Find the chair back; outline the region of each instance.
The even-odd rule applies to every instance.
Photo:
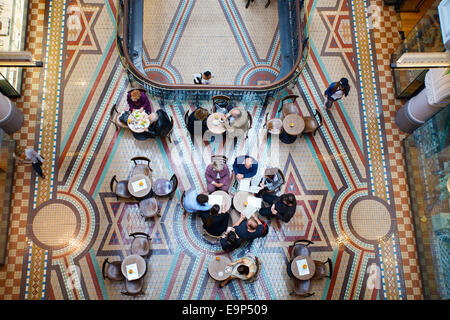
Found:
[[[171,137],[174,126],[174,121],[172,117],[173,116],[169,116],[170,118],[171,126],[169,131],[167,135],[168,138],[171,143],[172,143],[172,139]]]
[[[323,124],[323,117],[320,111],[316,110],[315,114],[312,116],[303,117],[305,124],[305,128],[303,132],[304,133],[313,133],[314,136],[316,132]]]
[[[311,250],[307,247],[311,244],[313,244],[313,242],[305,239],[306,240],[302,239],[294,242],[294,243],[292,246],[291,259],[294,259],[295,257],[300,255],[309,256],[311,255]]]
[[[178,179],[176,175],[174,173],[170,180],[172,184],[172,189],[169,193],[168,196],[171,198],[175,192],[178,186]]]
[[[116,180],[116,175],[114,175],[111,180],[110,183],[110,191],[113,193],[115,193],[114,184],[115,183],[113,182],[118,183],[117,178]]]
[[[149,165],[151,161],[150,159],[144,156],[139,156],[131,158],[131,161],[133,161],[135,165],[136,163],[137,165],[136,161],[146,161],[147,163],[147,165]]]
[[[184,201],[186,193],[185,189],[182,193],[180,201],[180,204],[183,211],[183,214],[186,214],[187,212],[184,207]]]
[[[283,117],[284,117],[289,114],[296,113],[294,114],[299,114],[299,112],[297,108],[294,104],[298,96],[293,94],[287,96],[282,99],[278,112],[282,110],[283,111],[282,113]],[[284,103],[284,102],[289,99],[293,99],[291,103]]]
[[[248,128],[249,131],[252,127],[253,119],[251,113],[248,111],[247,112],[249,125]]]
[[[118,113],[116,106],[116,104],[114,104],[111,109],[110,112],[110,114],[109,121],[113,123],[117,131],[118,130],[120,129],[117,123],[117,119]]]
[[[212,155],[211,158],[211,162],[216,161],[222,161],[225,165],[227,162],[227,157],[224,155]]]
[[[186,128],[188,124],[188,117],[190,109],[189,111],[189,109],[187,110],[186,111],[184,115],[184,121]]]
[[[230,100],[231,100],[229,96],[223,95],[216,95],[212,97],[213,105],[213,106],[212,110],[214,114],[217,110],[217,107],[215,106],[219,106],[222,108],[227,108]]]

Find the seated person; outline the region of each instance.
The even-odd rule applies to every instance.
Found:
[[[211,193],[217,190],[229,191],[228,190],[230,186],[231,178],[230,172],[228,166],[221,161],[215,159],[206,169],[205,176],[207,183],[207,192]]]
[[[261,180],[259,185],[262,189],[254,196],[258,197],[262,197],[263,194],[267,192],[273,192],[283,184],[283,178],[281,174],[277,168],[267,168],[264,173],[264,177]]]
[[[209,84],[211,80],[212,76],[210,71],[204,71],[206,72],[195,74],[194,73],[193,78],[194,84]]]
[[[157,111],[150,114],[148,118],[149,118],[150,124],[148,128],[146,128],[144,132],[148,138],[163,137],[167,136],[171,129],[172,125],[171,120],[168,114],[162,109],[158,109]]]
[[[264,207],[260,208],[259,213],[262,216],[269,218],[275,217],[280,219],[285,222],[289,222],[294,215],[296,210],[296,199],[294,194],[290,193],[279,196],[272,194],[267,193],[263,195],[263,201],[268,203],[271,207]]]
[[[244,178],[250,178],[256,175],[258,167],[258,163],[251,157],[247,155],[243,156],[240,156],[236,158],[233,164],[233,169],[236,175],[236,180],[240,180]]]
[[[131,112],[135,110],[140,109],[144,110],[149,115],[152,111],[151,104],[145,92],[137,89],[135,89],[128,92],[127,96],[127,100],[129,107],[129,109]]]
[[[184,208],[186,212],[190,213],[194,213],[209,212],[212,206],[208,203],[208,195],[206,194],[199,194],[196,189],[192,189],[188,191],[187,191],[184,198],[183,205]]]
[[[257,273],[258,269],[258,265],[256,261],[256,257],[250,254],[232,262],[228,265],[233,267],[230,276],[219,284],[220,287],[224,287],[231,279],[236,278],[247,281],[251,280]]]
[[[246,110],[242,107],[235,107],[230,110],[227,114],[223,114],[222,119],[227,132],[238,134],[240,133],[239,130],[242,130],[242,134],[248,131],[248,114]]]
[[[226,232],[220,240],[220,243],[223,250],[228,252],[238,248],[241,244],[242,242],[238,235],[236,233],[234,228],[229,226]]]
[[[241,238],[241,240],[251,241],[256,238],[264,236],[268,232],[265,230],[265,226],[262,221],[257,218],[254,213],[251,218],[247,219],[245,215],[242,213],[240,218],[233,226],[237,235]]]
[[[200,212],[200,216],[203,222],[203,228],[210,234],[214,236],[220,236],[227,230],[228,226],[228,221],[231,215],[223,209],[225,209],[225,205],[222,206],[222,213],[220,205],[214,204],[209,212]]]
[[[202,136],[208,128],[207,125],[207,119],[209,115],[209,113],[206,109],[202,108],[198,108],[188,116],[187,123],[187,129],[190,134],[191,134],[191,139],[194,135],[195,131],[195,125],[196,121],[201,121],[201,132]]]

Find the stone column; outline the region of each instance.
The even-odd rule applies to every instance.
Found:
[[[18,109],[12,101],[7,97],[0,93],[0,126],[6,133],[11,134],[19,130],[22,126],[24,122],[24,118],[23,114],[20,109]]]
[[[425,77],[425,88],[418,94],[412,98],[401,108],[396,112],[396,125],[403,131],[409,133],[413,132],[416,128],[420,126],[443,108],[450,104],[450,74],[447,68],[435,68],[428,71]]]

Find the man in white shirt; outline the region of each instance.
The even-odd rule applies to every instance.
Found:
[[[203,73],[193,74],[193,78],[194,84],[209,84],[211,80],[211,73],[210,71],[206,71]]]

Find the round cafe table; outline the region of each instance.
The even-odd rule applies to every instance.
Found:
[[[303,119],[300,115],[296,114],[288,114],[283,120],[283,129],[287,134],[295,136],[301,134],[303,131],[305,127],[305,123]]]
[[[136,197],[137,198],[141,198],[147,196],[150,192],[152,188],[152,183],[151,179],[147,176],[142,174],[138,174],[131,176],[131,177],[128,182],[128,190],[132,196]],[[135,191],[135,188],[133,188],[133,185],[139,184],[140,180],[141,181],[145,184],[143,185],[146,187],[141,190]]]
[[[129,115],[128,119],[130,119],[134,120],[136,114],[139,115],[143,115],[145,119],[146,117],[147,122],[147,126],[145,128],[140,126],[138,127],[137,128],[134,121],[128,122],[127,120],[127,122],[129,129],[135,133],[143,133],[145,130],[150,124],[150,122],[148,118],[148,114],[144,111],[141,112],[140,110],[135,110]]]
[[[133,279],[136,280],[142,278],[145,274],[147,270],[147,266],[146,262],[144,258],[138,255],[128,255],[123,261],[121,266],[121,270],[126,279],[128,279],[128,274],[126,268],[127,265],[137,264],[138,275],[137,279]]]
[[[307,280],[311,279],[314,275],[315,271],[315,264],[313,260],[310,257],[306,256],[298,256],[296,257],[295,257],[291,264],[291,270],[293,274],[297,279],[302,280]],[[299,273],[297,265],[297,261],[304,259],[305,259],[309,270],[309,273],[301,275]]]
[[[248,197],[253,194],[246,191],[239,191],[234,195],[233,200],[233,205],[237,212],[242,213],[245,209],[246,207],[245,202],[248,202]]]
[[[223,122],[219,121],[219,120],[223,114],[219,112],[218,112],[211,114],[207,119],[207,126],[210,131],[214,134],[221,134],[225,132],[226,130],[225,126],[224,126]],[[215,125],[215,121],[218,121],[217,125],[216,123]],[[216,115],[219,118],[217,119],[216,120]]]
[[[208,266],[208,271],[210,275],[214,280],[221,281],[226,280],[231,274],[232,268],[228,266],[231,262],[231,260],[227,257],[223,255],[214,257],[212,258]]]
[[[225,211],[226,211],[230,210],[232,203],[232,199],[230,195],[226,192],[222,190],[217,190],[210,194],[213,195],[222,196],[223,198],[223,203],[224,201],[226,205],[225,207]],[[222,209],[222,206],[221,207]]]

